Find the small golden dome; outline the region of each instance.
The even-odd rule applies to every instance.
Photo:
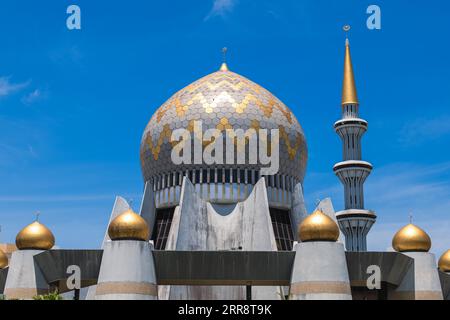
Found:
[[[146,222],[142,217],[134,212],[130,208],[128,210],[116,217],[110,224],[108,230],[109,237],[113,240],[133,240],[148,241],[150,237],[148,224]]]
[[[450,271],[450,250],[447,250],[441,257],[439,260],[438,265],[440,270],[443,272],[449,273]]]
[[[3,269],[7,267],[8,265],[8,258],[4,252],[0,249],[0,269]]]
[[[392,241],[392,246],[396,251],[401,252],[428,252],[431,247],[431,239],[425,231],[418,227],[412,224],[408,224],[408,225],[399,230],[395,235]]]
[[[52,248],[55,244],[55,240],[54,236],[50,230],[45,226],[37,221],[36,221],[22,229],[16,236],[16,245],[19,250],[33,249],[36,250],[48,250]]]
[[[313,241],[337,241],[339,237],[339,230],[338,226],[335,221],[321,211],[317,210],[304,220],[299,227],[299,237],[302,242]]]

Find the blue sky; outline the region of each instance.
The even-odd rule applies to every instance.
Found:
[[[450,247],[450,48],[449,2],[444,0],[426,4],[422,1],[333,1],[201,0],[143,1],[131,0],[123,2],[75,0],[71,1],[19,1],[0,3],[0,180],[0,223],[3,227],[0,242],[14,242],[15,233],[33,220],[33,211],[42,211],[41,221],[53,229],[60,248],[99,247],[116,194],[139,201],[143,187],[139,161],[139,146],[142,132],[154,111],[177,90],[203,76],[216,70],[221,61],[221,47],[228,46],[230,68],[262,85],[279,97],[294,111],[306,134],[309,148],[309,158],[305,189],[308,209],[312,211],[316,198],[331,197],[337,210],[343,207],[342,188],[331,167],[341,159],[341,142],[331,126],[340,116],[340,97],[344,48],[343,24],[352,24],[350,38],[361,107],[361,116],[369,121],[369,130],[363,141],[363,158],[373,163],[375,169],[366,184],[366,206],[376,211],[379,218],[369,237],[369,250],[386,250],[396,230],[408,222],[408,213],[413,212],[415,222],[429,232],[433,240],[433,251],[439,254]],[[382,12],[382,29],[373,31],[366,29],[366,8],[371,4],[380,5]],[[69,31],[66,27],[66,8],[71,4],[80,5],[82,17],[82,30]]]

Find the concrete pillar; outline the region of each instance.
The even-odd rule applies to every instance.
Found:
[[[18,299],[31,300],[35,295],[46,294],[49,292],[49,287],[41,271],[34,261],[34,255],[41,253],[41,250],[20,250],[12,253],[10,261],[8,273],[5,286],[4,294],[7,299]]]
[[[426,252],[404,252],[404,254],[414,259],[414,268],[408,272],[412,273],[411,277],[406,276],[402,282],[392,295],[392,300],[443,300],[442,290],[438,271],[435,256],[434,254]]]
[[[352,300],[350,284],[344,247],[341,243],[320,241],[298,243],[295,248],[296,253],[291,278],[290,299],[295,300]]]
[[[157,290],[154,260],[152,252],[153,246],[149,242],[134,240],[116,240],[107,242],[104,247],[103,255],[95,297],[96,300],[157,300],[158,290]]]
[[[108,225],[118,216],[130,208],[130,206],[126,200],[122,197],[116,196],[112,211],[111,212],[109,221]],[[95,300],[95,295],[96,285],[94,285],[89,287],[88,292],[86,296],[86,300]],[[104,249],[106,244],[111,240],[108,234],[108,230],[106,229],[103,241],[100,248]],[[144,194],[143,204],[141,210],[144,212],[146,212],[145,208],[147,207],[145,204],[145,200],[148,191],[150,194],[150,190],[147,190],[147,183],[146,185],[146,191]],[[151,191],[151,195],[154,201],[154,193]],[[144,219],[148,218],[150,216],[146,216]]]
[[[303,188],[301,183],[297,183],[294,188],[292,195],[292,208],[290,212],[291,217],[292,230],[295,237],[299,236],[298,235],[297,228],[308,215],[306,209],[303,193]]]

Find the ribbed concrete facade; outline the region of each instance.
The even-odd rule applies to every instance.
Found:
[[[243,202],[238,203],[231,213],[224,215],[217,213],[210,203],[202,199],[197,193],[194,186],[188,179],[184,179],[180,202],[180,206],[176,209],[173,219],[166,250],[197,251],[239,250],[248,251],[277,251],[274,233],[271,221],[267,198],[267,192],[264,179],[260,179],[247,199]],[[160,289],[160,299],[183,299],[196,300],[215,299],[222,300],[235,299],[244,300],[246,295],[244,286],[228,286],[224,287],[212,286],[171,286]],[[254,287],[252,294],[253,299],[281,299],[281,289],[277,287]]]

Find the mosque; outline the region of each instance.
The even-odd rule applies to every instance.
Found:
[[[365,209],[363,186],[373,166],[362,158],[361,138],[368,128],[368,122],[359,117],[359,105],[348,38],[345,45],[344,76],[340,119],[333,125],[343,144],[343,158],[333,168],[344,187],[345,209],[335,213],[330,199],[322,200],[312,214],[307,213],[303,196],[303,184],[307,162],[307,143],[302,127],[291,110],[270,92],[248,79],[229,70],[225,61],[218,71],[201,78],[176,93],[155,112],[144,131],[141,143],[140,158],[145,188],[139,212],[134,212],[129,203],[121,197],[116,198],[101,248],[97,250],[73,250],[55,249],[55,238],[50,229],[36,220],[17,233],[16,244],[0,247],[0,293],[7,299],[27,299],[56,290],[65,297],[78,299],[115,300],[247,300],[321,300],[450,300],[450,250],[437,261],[430,251],[432,241],[425,231],[411,222],[393,235],[392,252],[367,252],[367,235],[377,218],[375,212]],[[175,164],[172,157],[174,142],[171,138],[179,128],[191,132],[189,144],[199,144],[206,148],[214,143],[199,137],[196,124],[199,120],[205,130],[216,129],[220,132],[232,129],[248,133],[270,131],[271,150],[279,149],[279,170],[273,175],[263,174],[264,164],[247,161],[241,164],[237,160],[238,156],[252,157],[249,135],[242,148],[237,145],[231,159],[222,158],[212,164],[193,162]],[[194,159],[197,155],[195,147],[185,149]],[[220,142],[214,141],[217,156]],[[258,148],[268,144],[260,142]]]

